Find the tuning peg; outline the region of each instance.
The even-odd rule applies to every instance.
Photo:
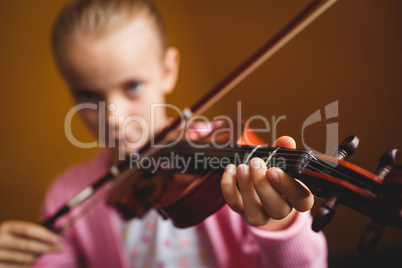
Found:
[[[346,160],[349,156],[353,155],[357,148],[359,144],[359,138],[356,136],[352,135],[348,137],[339,145],[339,146],[336,151],[334,157],[339,159],[340,160]]]
[[[363,256],[368,252],[374,248],[378,243],[382,234],[384,228],[384,224],[377,220],[372,220],[365,228],[362,234],[356,247],[356,249],[357,253]]]
[[[313,220],[312,229],[317,232],[321,230],[330,223],[335,213],[336,208],[339,202],[339,193],[335,192],[329,199],[320,206]],[[344,140],[339,146],[335,152],[334,157],[340,160],[345,160],[354,153],[359,144],[359,140],[357,136],[351,135]]]
[[[399,155],[399,151],[397,148],[393,148],[386,151],[381,157],[378,165],[376,170],[376,174],[381,178],[384,179],[391,171],[395,165],[398,157]]]
[[[324,203],[320,206],[314,218],[312,225],[312,229],[316,232],[318,232],[328,225],[332,219],[334,214],[335,214],[336,206],[337,208],[339,197],[338,199],[338,194],[336,193]]]
[[[384,228],[384,224],[378,219],[373,219],[365,228],[363,232],[357,245],[356,250],[360,255],[364,255],[372,249],[378,244]],[[398,149],[393,148],[384,153],[380,159],[378,166],[376,170],[378,177],[384,180],[387,175],[391,172],[393,168],[396,163],[399,153]],[[378,211],[383,211],[383,209],[379,207]],[[384,198],[381,194],[379,198]]]

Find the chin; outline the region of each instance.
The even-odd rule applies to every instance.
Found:
[[[143,147],[146,143],[147,142],[142,142],[144,143],[133,143],[132,146],[127,144],[121,144],[120,146],[116,146],[116,148],[118,148],[120,154],[124,154],[124,155],[128,156],[132,153],[136,152]]]

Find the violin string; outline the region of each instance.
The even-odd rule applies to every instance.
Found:
[[[301,157],[306,159],[310,156],[311,157],[310,162],[316,163],[317,164],[335,173],[344,177],[346,177],[352,180],[354,180],[353,178],[346,174],[338,170],[333,168],[329,165],[326,165],[317,159],[308,151],[293,149],[282,148],[281,147],[281,151],[276,152],[275,156],[291,156],[295,157],[296,156]],[[250,150],[251,149],[241,148],[238,150],[235,148],[222,148],[224,149],[219,149],[218,153],[219,152],[226,152],[233,153],[233,151],[238,152],[249,152]],[[279,148],[277,147],[269,147],[272,150],[265,153],[269,154],[272,153]],[[308,166],[315,169],[315,170],[320,172],[325,173],[325,172],[313,167],[309,162],[306,166]],[[258,152],[253,150],[254,154],[257,155],[266,152]],[[286,153],[280,152],[282,151],[287,151],[292,152],[292,153]],[[260,151],[267,148],[267,147],[263,147],[258,150]],[[286,161],[290,161],[292,159],[287,158]],[[297,153],[296,154],[292,154],[293,152]],[[309,155],[304,155],[307,154]]]
[[[262,152],[268,154],[267,159],[271,156],[276,159],[275,157],[278,156],[288,156],[299,157],[296,159],[285,158],[285,161],[288,162],[294,161],[302,163],[304,161],[300,159],[302,157],[307,160],[307,156],[304,154],[306,153],[310,156],[314,157],[306,151],[293,149],[289,149],[283,148],[287,150],[291,152],[300,151],[301,153],[297,154],[293,154],[277,152],[278,153],[272,154],[272,153],[280,147],[273,147],[274,149],[273,151],[267,152]],[[232,154],[225,154],[225,156],[228,156],[233,157],[233,152],[238,152],[238,150],[231,148],[222,148],[224,149],[219,149],[218,152],[226,152],[226,153],[230,152]],[[253,153],[248,154],[248,158],[247,156],[244,157],[248,160],[252,157],[249,157],[254,154],[257,154],[257,150],[261,150],[265,148],[256,146],[252,151]],[[176,150],[175,152],[179,154],[183,152],[182,151]],[[243,149],[242,151],[245,152],[250,152],[250,150]],[[298,166],[296,165],[288,165],[291,166]],[[282,148],[279,150],[283,150],[284,149]],[[187,151],[184,153],[188,154]],[[264,157],[261,158],[264,159]],[[212,148],[215,149],[217,148]]]
[[[294,161],[298,162],[302,162],[304,161],[299,158],[304,157],[304,159],[308,159],[307,158],[306,156],[300,156],[288,154],[277,154],[271,158],[276,159],[274,160],[278,161],[278,158],[275,156],[285,156],[285,155],[289,156],[298,157],[294,159],[288,158],[283,158],[285,162]],[[247,160],[240,162],[243,163],[248,163],[251,157],[250,156],[252,155],[246,155],[243,157]],[[264,161],[264,158],[268,159],[269,157],[270,156],[266,157],[256,156],[262,158]],[[236,159],[236,157],[231,155],[228,156],[235,159]]]
[[[276,160],[276,156],[285,156],[285,161],[295,161],[302,162],[302,160],[300,160],[300,157],[304,157],[304,159],[307,159],[307,156],[303,155],[307,152],[299,150],[303,153],[296,154],[282,153],[278,152],[274,154],[271,154],[274,152],[262,152],[268,156],[264,157],[260,155],[256,156],[263,158],[261,159],[267,158],[268,160],[269,156],[273,156]],[[231,148],[227,149],[221,149],[217,152],[229,152],[232,154],[223,154],[223,156],[226,156],[236,158],[233,156],[233,152],[239,152],[236,150],[234,150]],[[246,160],[250,159],[253,154],[257,155],[256,149],[261,148],[259,147],[255,147],[250,154],[245,154],[244,157]],[[286,156],[295,157],[299,157],[295,160],[290,158],[286,158]],[[184,152],[178,150],[174,151],[179,154]],[[295,152],[296,150],[289,149],[289,151]],[[250,152],[250,150],[245,150],[242,152]],[[275,150],[272,151],[276,151],[279,147],[275,147]],[[185,152],[185,154],[188,155],[188,151]],[[244,161],[244,162],[248,162],[249,161]]]
[[[248,152],[252,151],[255,147],[258,147],[258,146],[254,146],[244,147],[236,148],[221,147],[223,148],[215,147],[203,147],[199,148],[199,149],[212,151],[213,152]],[[299,149],[290,149],[281,147],[279,151],[285,151],[297,153],[307,153],[310,151]],[[183,146],[182,148],[178,147],[179,148],[168,148],[171,149],[175,149],[175,150],[180,152],[180,150],[187,151],[187,152],[190,150],[194,151],[194,149],[198,149],[198,148]],[[279,147],[263,147],[259,145],[259,148],[260,151],[264,149],[269,149],[265,152],[267,153],[271,152],[277,149]],[[168,151],[171,152],[171,150]]]
[[[349,178],[350,180],[346,182],[349,182],[354,184],[352,185],[358,186],[356,187],[365,188],[363,189],[368,190],[368,185],[361,181],[360,181],[362,185],[358,185],[355,183],[352,183],[356,181],[358,180],[354,179],[351,177],[343,174],[343,176],[345,176]],[[328,175],[332,177],[333,177],[332,175],[322,171],[322,170],[319,169],[314,167],[315,166],[309,166],[310,169],[319,173],[327,174]]]
[[[321,162],[312,155],[309,151],[299,150],[295,149],[281,148],[281,150],[286,151],[300,153],[298,154],[293,154],[278,152],[274,156],[298,156],[305,159],[312,157],[306,165],[306,169],[308,167],[320,173],[323,173],[332,176],[336,175],[340,178],[346,178],[352,181],[357,181],[354,178],[332,167]],[[250,152],[250,148],[254,148],[252,146],[249,148],[239,148],[239,151],[235,148],[221,148],[218,152],[228,153],[239,152]],[[315,163],[324,168],[331,171],[332,175],[324,171],[314,167],[311,163]],[[258,158],[258,151],[268,148],[266,147],[261,147],[257,152],[257,149],[254,153]],[[268,147],[274,151],[277,147]],[[286,159],[285,157],[285,161],[292,161],[292,159]],[[273,153],[270,151],[266,153]],[[216,149],[215,147],[211,149]],[[309,155],[304,155],[307,153]],[[212,148],[207,148],[210,149]]]
[[[243,153],[247,153],[251,151],[252,150],[242,149],[244,150],[221,149],[217,150],[218,153],[222,153],[220,156],[227,156],[231,157],[233,154],[233,152],[238,153],[236,152]],[[304,153],[305,154],[307,154],[311,156],[313,156],[307,152],[309,151],[297,150],[295,149],[294,151],[290,151],[295,153],[284,153],[280,151],[279,151],[274,155],[283,156],[297,156],[302,157]],[[178,150],[173,151],[178,154],[182,153],[181,154],[189,155],[188,151],[186,150],[182,151]],[[275,148],[271,151],[261,152],[255,152],[256,154],[260,154],[264,153],[265,154],[269,154],[273,152]],[[216,152],[209,149],[211,148],[206,148],[210,150],[209,151],[209,152],[205,154],[208,155],[211,153]],[[282,149],[283,148],[279,149],[282,150]],[[228,154],[224,154],[224,153],[226,153]],[[214,154],[215,156],[217,155],[215,154]],[[171,152],[170,150],[169,153]]]
[[[310,162],[316,163],[325,168],[335,173],[339,176],[339,175],[343,177],[348,179],[349,182],[358,182],[368,187],[367,183],[363,182],[365,181],[360,181],[340,171],[333,168],[328,165],[326,165],[317,160],[311,160]],[[334,176],[330,174],[329,174],[323,170],[316,168],[309,163],[305,166],[312,169],[315,169],[317,172],[329,175],[330,176]],[[356,183],[353,184],[356,185]]]

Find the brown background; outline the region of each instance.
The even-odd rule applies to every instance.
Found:
[[[333,101],[339,100],[339,117],[330,122],[339,122],[340,140],[353,133],[361,138],[361,146],[349,161],[373,171],[380,156],[389,147],[402,147],[402,129],[399,124],[402,118],[401,93],[402,45],[402,2],[398,0],[349,0],[340,1],[267,63],[255,72],[211,110],[207,114],[209,118],[222,114],[236,116],[236,103],[242,100],[244,119],[256,114],[268,117],[286,115],[287,119],[278,125],[278,135],[292,135],[301,146],[301,127],[304,120],[312,113]],[[65,138],[63,126],[65,116],[72,104],[69,96],[52,60],[49,44],[49,31],[57,12],[65,1],[61,0],[40,0],[0,1],[0,94],[1,138],[0,221],[12,218],[35,221],[47,186],[57,174],[70,165],[90,157],[96,151],[76,148]],[[194,102],[292,18],[309,1],[237,0],[218,1],[156,0],[156,4],[160,7],[165,18],[171,43],[180,49],[182,57],[181,76],[176,90],[167,101],[183,108]],[[363,227],[369,219],[341,206],[332,224],[325,231],[328,241],[331,260],[350,253]],[[374,255],[391,250],[401,245],[402,231],[387,227],[380,245]],[[325,121],[312,127],[306,132],[308,144],[320,150],[325,149]],[[89,142],[93,140],[77,118],[74,123],[74,132],[79,139]],[[270,135],[265,134],[266,142],[272,142]]]

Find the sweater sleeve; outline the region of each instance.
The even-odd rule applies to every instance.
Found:
[[[74,240],[73,231],[70,229],[63,233],[60,237],[63,247],[60,251],[52,253],[48,253],[40,256],[34,263],[33,267],[56,267],[69,268],[80,267],[80,257]],[[48,189],[43,206],[42,207],[40,218],[43,220],[51,216],[59,208],[64,204],[69,191],[68,181],[74,174],[75,170],[70,170],[63,175],[56,179],[52,186]]]
[[[41,220],[47,219],[76,195],[103,175],[106,169],[106,165],[110,152],[107,150],[102,150],[94,158],[87,162],[75,165],[63,173],[52,183],[47,192],[40,216]],[[84,261],[82,244],[76,239],[85,239],[82,234],[78,235],[79,227],[76,226],[84,220],[80,220],[63,233],[60,237],[63,247],[60,251],[43,255],[38,258],[32,267],[69,267],[67,268],[81,267]],[[80,213],[78,208],[69,213],[57,221],[57,225],[63,224],[72,216]]]
[[[312,219],[310,212],[298,213],[294,222],[287,229],[273,232],[264,230],[250,226],[247,227],[261,250],[262,263],[269,264],[270,267],[318,267],[327,267],[327,247],[325,238],[322,232],[317,233],[311,230]]]
[[[279,231],[268,231],[250,226],[242,216],[230,209],[227,204],[218,211],[203,222],[211,241],[211,246],[216,260],[220,267],[251,267],[275,267],[320,268],[327,267],[327,249],[325,237],[322,233],[315,233],[311,228],[312,219],[309,212],[302,213],[298,212],[294,221],[287,229]]]

